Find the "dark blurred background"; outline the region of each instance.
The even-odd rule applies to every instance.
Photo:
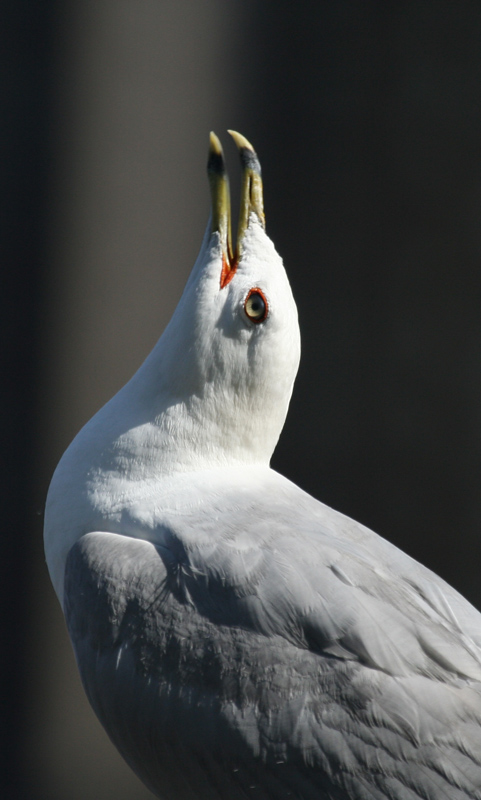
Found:
[[[196,255],[210,209],[205,167],[209,129],[215,129],[225,144],[235,197],[239,181],[236,152],[224,130],[231,126],[253,141],[263,165],[268,231],[283,255],[298,303],[303,341],[303,358],[288,421],[272,464],[317,497],[367,524],[435,570],[480,607],[481,429],[481,8],[480,2],[304,2],[101,0],[64,4],[50,0],[3,0],[0,39],[2,125],[2,291],[0,295],[2,374],[1,454],[2,572],[2,797],[17,800],[145,800],[150,796],[117,756],[84,700],[59,608],[43,562],[42,513],[49,480],[58,459],[81,425],[127,380],[152,347],[171,314]]]

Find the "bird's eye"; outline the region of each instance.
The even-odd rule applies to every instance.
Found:
[[[257,323],[263,322],[266,318],[268,313],[268,306],[267,301],[262,291],[258,288],[254,288],[249,291],[244,304],[244,309],[247,316],[252,322]]]

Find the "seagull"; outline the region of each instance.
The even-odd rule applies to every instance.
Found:
[[[240,217],[235,248],[232,242],[229,186],[220,140],[210,135],[208,170],[211,194],[211,216],[199,255],[176,310],[158,343],[133,377],[82,429],[60,460],[48,492],[45,522],[45,547],[50,576],[63,609],[84,688],[95,713],[125,760],[155,795],[166,800],[481,800],[481,614],[440,578],[364,526],[322,504],[268,466],[284,423],[301,353],[297,311],[283,264],[265,230],[260,163],[252,146],[241,134],[230,131],[239,151],[242,171]]]

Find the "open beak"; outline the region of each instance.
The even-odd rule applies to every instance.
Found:
[[[222,147],[217,136],[211,131],[208,162],[208,174],[211,192],[212,210],[212,232],[219,232],[223,255],[223,263],[220,283],[222,289],[229,283],[235,273],[242,254],[244,238],[248,227],[251,214],[255,214],[263,228],[265,228],[265,218],[263,206],[263,190],[260,164],[257,155],[249,141],[239,133],[228,130],[238,148],[241,162],[242,176],[240,211],[236,248],[234,252],[232,246],[230,195],[229,186]]]

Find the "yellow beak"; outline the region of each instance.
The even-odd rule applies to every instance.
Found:
[[[212,232],[219,232],[223,253],[223,266],[221,280],[221,288],[228,284],[235,272],[242,253],[244,239],[252,212],[256,215],[263,228],[265,228],[265,218],[263,204],[263,190],[260,164],[255,150],[246,138],[237,132],[228,130],[238,148],[241,162],[242,176],[240,211],[235,252],[232,247],[230,193],[222,147],[218,138],[212,131],[210,135],[210,141],[208,163],[208,174],[211,192],[212,212]]]

